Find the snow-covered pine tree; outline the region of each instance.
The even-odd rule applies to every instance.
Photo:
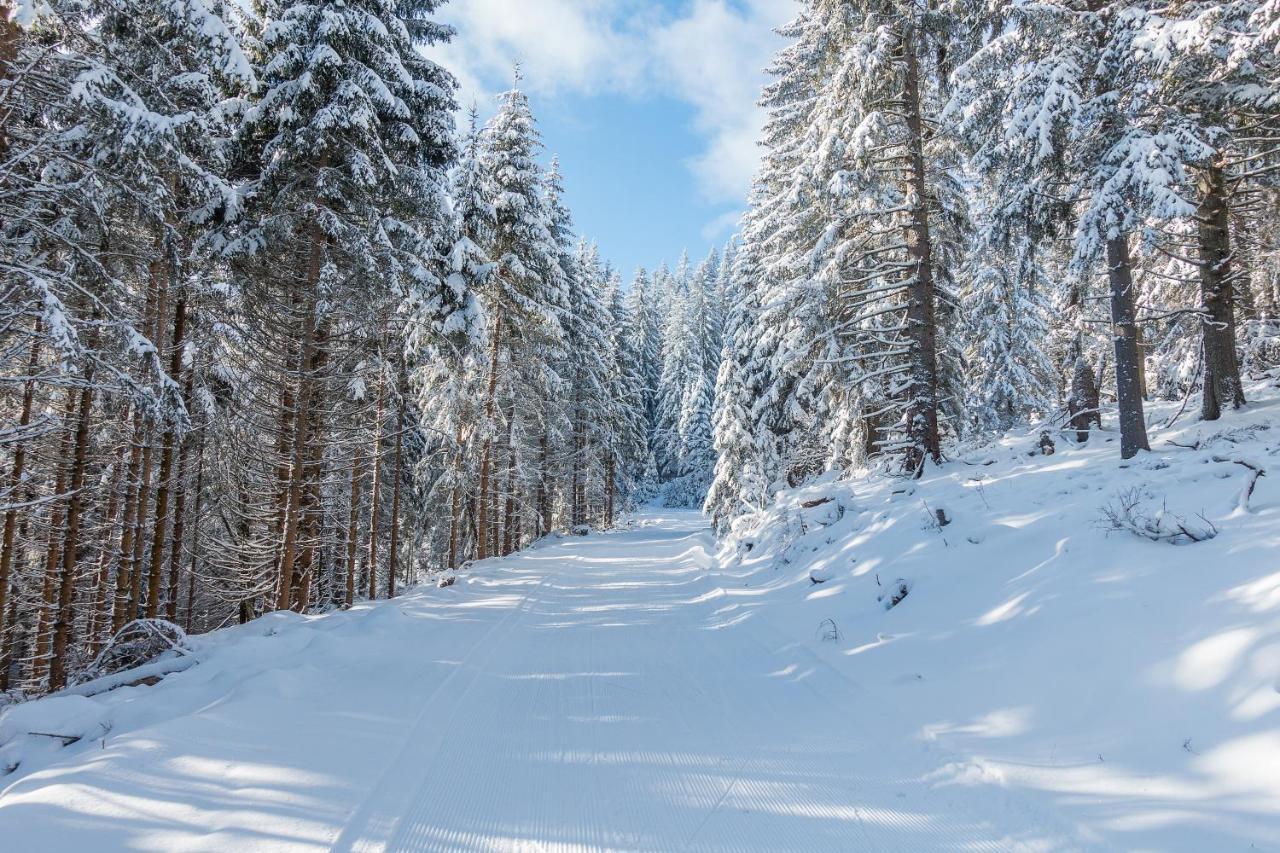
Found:
[[[219,105],[228,92],[253,80],[221,2],[41,3],[4,16],[6,117],[0,143],[7,160],[0,203],[6,324],[3,351],[23,364],[22,401],[14,419],[0,421],[0,444],[13,446],[13,464],[0,491],[5,516],[0,558],[0,682],[7,685],[14,666],[27,662],[26,684],[33,688],[60,687],[84,650],[93,646],[107,627],[113,589],[126,588],[126,605],[139,612],[142,589],[120,569],[131,564],[135,580],[148,568],[146,610],[152,616],[160,611],[163,575],[178,571],[169,531],[183,532],[169,500],[184,493],[190,387],[183,379],[192,257],[213,211],[225,197],[217,142],[226,136]],[[122,501],[128,507],[120,528],[147,537],[115,554],[110,547]],[[157,476],[123,449],[130,440],[162,458]],[[92,576],[88,607],[74,607],[83,578]],[[20,612],[15,607],[28,582],[41,591]],[[26,565],[19,550],[39,555],[40,567]],[[39,531],[40,541],[20,542],[19,531]],[[75,636],[88,636],[84,647],[72,647]]]
[[[1084,277],[1101,264],[1107,272],[1123,459],[1147,447],[1142,396],[1142,371],[1131,238],[1149,221],[1166,222],[1194,216],[1196,207],[1187,197],[1188,167],[1215,154],[1205,135],[1162,108],[1152,109],[1153,84],[1135,55],[1135,8],[1090,1],[1083,9],[1060,2],[1008,8],[993,22],[979,5],[964,8],[970,31],[985,30],[988,38],[958,70],[950,108],[985,172],[993,173],[1006,201],[994,214],[998,218],[1029,221],[1040,234],[1051,234],[1063,224],[1074,225],[1073,268]],[[1087,287],[1072,302],[1083,306]]]
[[[638,499],[647,498],[645,478],[648,459],[648,422],[645,409],[645,381],[643,377],[643,360],[636,346],[639,337],[633,333],[634,321],[628,309],[619,274],[606,264],[603,302],[607,311],[608,335],[608,385],[606,390],[605,411],[608,424],[605,449],[606,471],[606,500],[604,519],[607,524],[612,524],[619,510],[627,508]]]
[[[607,328],[609,324],[601,299],[605,278],[597,247],[583,240],[579,245],[575,271],[569,282],[569,305],[566,334],[566,348],[572,369],[568,377],[568,395],[572,424],[568,459],[570,482],[570,523],[574,527],[588,523],[592,495],[606,487],[606,473],[603,467],[606,462],[610,419],[600,417],[609,407],[610,346]]]
[[[712,430],[716,461],[711,484],[703,508],[717,529],[723,531],[733,519],[746,512],[762,508],[768,498],[770,477],[766,470],[765,450],[773,443],[769,439],[769,425],[758,418],[762,387],[767,381],[766,366],[758,362],[757,333],[759,306],[756,288],[759,269],[754,244],[749,241],[735,250],[732,269],[722,288],[726,313],[721,360],[717,374]],[[753,234],[752,218],[749,214],[744,225]]]
[[[963,294],[962,314],[966,324],[966,410],[979,430],[998,434],[1033,415],[1045,418],[1056,409],[1058,372],[1045,350],[1052,315],[1048,295],[1051,283],[1026,237],[1007,249],[979,238],[965,271],[968,282]]]
[[[334,389],[345,384],[341,372],[351,361],[335,349],[342,344],[364,349],[379,365],[371,457],[372,476],[367,574],[372,591],[379,571],[381,490],[386,439],[397,445],[401,419],[385,422],[403,407],[403,317],[397,308],[413,293],[413,304],[436,315],[437,329],[456,331],[468,312],[468,295],[457,292],[430,237],[448,228],[440,190],[457,153],[452,126],[454,78],[420,54],[417,46],[448,38],[450,31],[430,19],[437,0],[398,3],[382,0],[263,1],[258,8],[261,29],[255,50],[262,86],[248,107],[240,137],[238,171],[245,177],[243,214],[237,217],[225,254],[232,260],[248,325],[261,333],[261,349],[245,356],[266,386],[280,389],[273,423],[260,423],[254,431],[273,436],[272,445],[249,457],[270,460],[266,467],[244,472],[258,482],[278,481],[273,510],[247,502],[240,509],[249,540],[237,543],[240,562],[257,563],[271,607],[305,607],[322,534],[321,506],[327,446],[336,436]],[[253,419],[272,408],[268,400],[245,408]]]
[[[484,414],[479,441],[479,488],[476,518],[479,559],[499,551],[496,491],[493,461],[495,439],[502,441],[502,426],[514,427],[509,418],[515,401],[510,390],[511,371],[517,364],[517,347],[539,340],[547,345],[561,340],[560,311],[565,304],[565,275],[560,262],[561,247],[552,231],[543,196],[543,174],[535,159],[542,145],[526,95],[517,87],[501,95],[499,110],[485,127],[480,162],[485,197],[494,205],[495,222],[486,251],[496,268],[490,285],[481,295],[489,321],[489,362],[482,394]],[[537,379],[546,380],[547,361],[525,362],[519,364],[522,370],[537,370]],[[507,405],[499,417],[499,387],[504,387]]]
[[[653,454],[653,440],[657,430],[658,410],[658,394],[661,372],[661,323],[655,282],[641,266],[635,272],[627,298],[627,310],[630,320],[628,331],[632,350],[636,353],[638,369],[643,386],[643,410],[648,453]]]

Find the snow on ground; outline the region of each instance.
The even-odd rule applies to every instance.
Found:
[[[1256,385],[1249,408],[1211,425],[1187,413],[1169,429],[1151,428],[1152,452],[1121,464],[1116,433],[1108,431],[1081,448],[1059,438],[1054,456],[1037,453],[1038,430],[993,446],[965,448],[918,483],[871,477],[839,484],[816,484],[788,492],[770,512],[744,522],[724,550],[727,595],[739,614],[768,621],[822,661],[795,671],[798,678],[830,665],[895,710],[876,729],[885,740],[926,744],[945,754],[929,780],[940,789],[1006,791],[1069,820],[1105,849],[1195,851],[1280,850],[1280,393]],[[1106,529],[1102,509],[1140,495],[1147,519],[1181,517],[1193,532],[1219,531],[1211,541],[1173,545]],[[1240,496],[1252,473],[1236,460],[1268,468],[1244,508]],[[1175,414],[1177,406],[1154,406],[1148,419],[1158,427]],[[892,610],[881,599],[906,585],[910,591]]]
[[[398,599],[323,616],[277,614],[193,640],[200,663],[151,687],[127,687],[94,698],[51,697],[0,714],[0,783],[0,849],[28,851],[730,850],[985,851],[1132,850],[1213,851],[1280,849],[1280,431],[1280,397],[1254,387],[1259,402],[1213,426],[1185,417],[1171,430],[1152,430],[1153,452],[1121,467],[1111,432],[1078,449],[1061,440],[1054,456],[1033,455],[1036,434],[967,450],[920,482],[871,478],[795,489],[717,548],[699,516],[672,511],[643,513],[628,530],[546,541],[520,555],[479,564],[450,587],[412,590]],[[1208,542],[1174,545],[1100,529],[1100,511],[1137,487],[1152,509],[1219,534]],[[1242,508],[1246,470],[1235,458],[1273,469]]]

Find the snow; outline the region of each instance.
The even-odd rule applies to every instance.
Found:
[[[425,585],[394,600],[315,617],[285,612],[191,639],[198,664],[151,687],[125,687],[94,697],[52,696],[0,714],[0,749],[16,770],[0,779],[0,836],[12,850],[763,850],[990,851],[1280,849],[1280,498],[1271,473],[1242,507],[1243,459],[1277,470],[1279,393],[1254,385],[1249,408],[1210,425],[1189,417],[1162,429],[1176,405],[1150,406],[1152,451],[1122,465],[1110,430],[1081,448],[1060,437],[1054,456],[1039,455],[1039,430],[960,450],[918,482],[872,475],[792,489],[717,545],[698,514],[649,509],[622,530],[549,538],[518,555],[476,563],[448,586]],[[1170,545],[1102,527],[1100,508],[1139,486],[1170,513],[1211,523],[1220,531],[1211,541]],[[68,746],[30,731],[78,738]]]
[[[1117,433],[1106,430],[1082,448],[1060,437],[1052,457],[1038,454],[1038,429],[987,447],[970,447],[917,483],[868,475],[845,483],[819,483],[785,493],[776,507],[743,522],[725,546],[727,596],[738,613],[757,614],[795,638],[812,637],[831,618],[841,640],[813,645],[823,663],[838,668],[896,710],[877,727],[887,741],[934,743],[956,755],[929,777],[936,786],[1014,792],[1033,810],[1051,811],[1080,829],[1099,849],[1185,851],[1280,848],[1280,577],[1274,557],[1280,544],[1280,489],[1263,476],[1244,509],[1239,502],[1250,472],[1233,459],[1280,469],[1280,434],[1274,433],[1280,398],[1275,389],[1254,385],[1249,408],[1210,425],[1188,416],[1164,429],[1177,404],[1148,405],[1152,452],[1120,464]],[[1146,494],[1150,509],[1219,530],[1211,541],[1172,545],[1105,528],[1102,509],[1131,489]],[[910,593],[888,612],[881,597],[904,581]],[[939,508],[951,522],[937,524]]]

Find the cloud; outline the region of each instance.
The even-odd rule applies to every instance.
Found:
[[[718,242],[736,230],[744,211],[740,209],[733,209],[717,216],[703,225],[700,233],[704,241],[711,243]]]
[[[765,116],[755,104],[765,78],[764,69],[781,44],[773,29],[796,14],[794,0],[751,0],[739,8],[724,0],[696,0],[689,14],[666,25],[654,38],[657,71],[672,93],[696,107],[696,129],[708,138],[707,149],[689,164],[709,201],[742,200],[761,155],[756,144]]]
[[[754,105],[765,77],[763,70],[782,42],[772,30],[796,15],[796,0],[695,0],[675,14],[648,0],[459,0],[444,7],[440,18],[458,28],[459,36],[453,43],[432,48],[430,54],[456,74],[462,84],[461,103],[491,104],[493,93],[509,86],[513,62],[521,62],[526,90],[549,96],[564,91],[587,95],[616,94],[633,98],[665,93],[694,107],[694,131],[706,142],[703,151],[686,164],[708,202],[741,202],[759,161],[758,137],[764,114]]]

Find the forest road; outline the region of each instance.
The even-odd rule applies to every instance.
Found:
[[[477,643],[461,669],[432,696],[400,752],[347,824],[334,849],[341,851],[529,850],[724,851],[992,851],[1062,849],[1038,818],[1013,802],[993,803],[959,788],[938,788],[926,780],[941,758],[925,744],[878,739],[880,708],[863,690],[825,664],[806,647],[821,638],[785,639],[750,607],[750,593],[725,596],[711,556],[713,541],[703,518],[692,513],[654,511],[626,530],[576,537],[509,558],[503,571],[524,579],[524,597]]]
[[[1097,849],[1072,841],[1078,833],[989,778],[968,785],[964,760],[909,727],[884,696],[857,683],[858,663],[822,640],[821,626],[783,631],[771,625],[763,601],[801,592],[790,567],[760,589],[718,568],[706,520],[695,513],[651,510],[621,530],[544,540],[522,553],[479,564],[448,588],[418,588],[395,598],[315,617],[283,612],[199,638],[200,664],[150,687],[126,688],[63,707],[68,724],[84,712],[95,715],[94,737],[63,748],[41,742],[47,759],[0,780],[0,852],[35,853],[133,850],[210,853],[418,853],[422,851],[836,851],[918,853],[937,851],[1047,851]]]

